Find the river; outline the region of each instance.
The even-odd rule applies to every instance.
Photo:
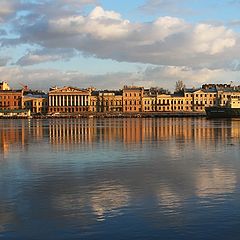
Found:
[[[165,239],[202,239],[206,240],[239,239],[240,233],[240,119],[228,119],[208,120],[204,118],[162,118],[94,119],[0,120],[0,239],[65,239],[69,240],[74,239]]]

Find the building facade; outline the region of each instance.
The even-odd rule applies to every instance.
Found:
[[[91,103],[90,105],[91,97],[91,90],[87,89],[82,89],[70,87],[64,87],[62,88],[54,88],[50,89],[48,96],[48,113],[51,114],[65,114],[67,113],[76,114],[84,112],[88,112],[90,111]]]
[[[123,108],[123,112],[142,112],[143,110],[142,105],[142,101],[144,93],[144,89],[143,87],[129,86],[124,86],[122,94]]]
[[[233,87],[228,84],[207,84],[198,89],[185,89],[180,92],[172,94],[160,88],[156,88],[144,89],[143,87],[133,86],[124,86],[122,90],[101,90],[97,91],[93,88],[85,89],[81,89],[73,87],[51,88],[49,91],[48,95],[40,94],[39,96],[40,91],[35,92],[39,94],[33,94],[33,93],[23,96],[23,90],[11,90],[9,86],[6,82],[0,82],[0,111],[25,109],[29,110],[34,114],[45,114],[56,115],[60,114],[64,115],[86,113],[115,113],[168,112],[204,112],[206,107],[218,105],[219,106],[226,106],[232,97],[240,97],[240,87]]]
[[[37,96],[24,96],[23,99],[24,108],[30,110],[32,114],[40,114],[44,115],[47,114],[48,110],[48,99],[47,97]]]
[[[0,82],[0,110],[15,110],[22,109],[23,107],[23,91],[21,90],[11,90],[7,83],[6,82],[2,82],[1,84]]]

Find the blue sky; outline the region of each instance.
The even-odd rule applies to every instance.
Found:
[[[205,83],[233,83],[239,86],[240,52],[240,15],[238,11],[240,7],[240,1],[236,0],[200,0],[135,0],[129,1],[111,0],[0,0],[0,68],[1,80],[7,81],[15,88],[20,87],[19,82],[26,84],[31,88],[41,88],[45,90],[54,85],[60,86],[67,85],[82,87],[94,86],[101,89],[108,88],[117,89],[126,84],[140,85],[145,87],[156,86],[173,89],[176,81],[181,80],[189,87],[197,87]]]

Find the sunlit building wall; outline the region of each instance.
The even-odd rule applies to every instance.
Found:
[[[142,106],[142,101],[144,92],[144,88],[143,87],[129,86],[124,86],[123,91],[123,112],[141,112],[143,111]]]
[[[58,88],[54,88],[50,89],[48,96],[48,105],[49,103],[48,113],[52,114],[61,113],[70,113],[74,114],[84,112],[88,112],[90,111],[91,91],[90,89],[81,89],[70,87],[68,87]]]
[[[10,89],[9,85],[5,82],[1,82],[0,85],[0,110],[15,110],[22,109],[23,107],[23,100],[22,102],[23,94],[23,90],[14,90]]]
[[[46,98],[41,97],[37,97],[31,96],[33,97],[25,96],[24,95],[23,100],[24,108],[29,110],[34,114],[46,114],[48,111],[48,99]]]

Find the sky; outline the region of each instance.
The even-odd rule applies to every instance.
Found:
[[[0,0],[0,81],[6,81],[15,89],[27,84],[31,89],[41,89],[45,90],[53,86],[72,86],[81,88],[94,87],[98,89],[118,89],[126,85],[134,85],[147,87],[161,87],[173,91],[176,81],[181,80],[188,87],[198,87],[206,83],[231,83],[235,85],[240,85],[240,0],[134,0],[128,1],[118,0]]]

